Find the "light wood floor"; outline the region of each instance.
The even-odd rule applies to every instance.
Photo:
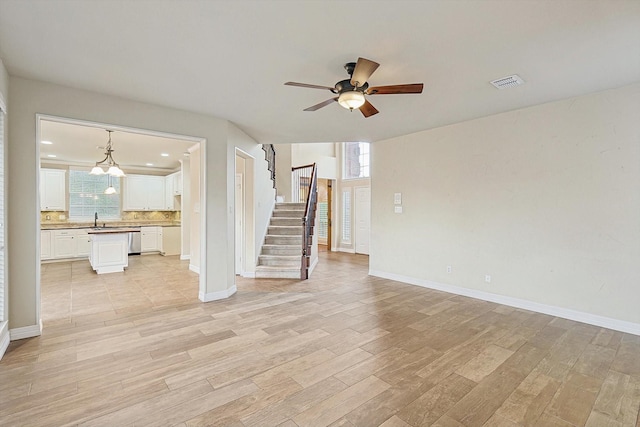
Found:
[[[197,300],[197,277],[175,257],[148,256],[133,258],[128,272],[99,276],[90,272],[87,261],[43,266],[42,290],[44,329],[42,337],[12,342],[0,366],[0,426],[80,426],[212,425],[227,426],[443,426],[640,426],[640,337],[490,303],[367,276],[366,256],[325,253],[310,281],[238,279],[238,293],[227,300],[203,304]]]

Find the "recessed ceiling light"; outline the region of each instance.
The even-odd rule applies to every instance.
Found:
[[[146,163],[146,166],[153,166],[153,163]]]
[[[161,153],[161,156],[164,157],[169,157],[169,154],[167,153]]]
[[[46,140],[42,140],[41,143],[45,145],[51,145],[54,144],[50,141]]]
[[[48,156],[47,154],[47,157],[52,158],[56,158],[57,156],[53,154],[49,154]]]

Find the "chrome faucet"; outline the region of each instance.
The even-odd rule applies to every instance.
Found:
[[[98,213],[96,212],[95,211],[94,218],[94,228],[97,228]]]

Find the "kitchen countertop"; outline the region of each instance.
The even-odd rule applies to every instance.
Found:
[[[180,221],[105,221],[103,222],[99,220],[98,225],[101,229],[104,223],[105,224],[104,228],[111,229],[129,227],[154,226],[160,226],[164,227],[173,226],[179,226],[181,225]],[[41,222],[41,230],[72,229],[77,229],[94,228],[94,222]]]
[[[95,228],[89,228],[88,234],[117,234],[133,232],[139,232],[140,230],[139,228],[127,227],[115,227],[101,228],[103,227]]]

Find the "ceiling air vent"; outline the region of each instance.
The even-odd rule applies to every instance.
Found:
[[[520,76],[516,75],[512,75],[491,81],[491,84],[498,89],[503,89],[518,86],[523,84],[524,82]]]

